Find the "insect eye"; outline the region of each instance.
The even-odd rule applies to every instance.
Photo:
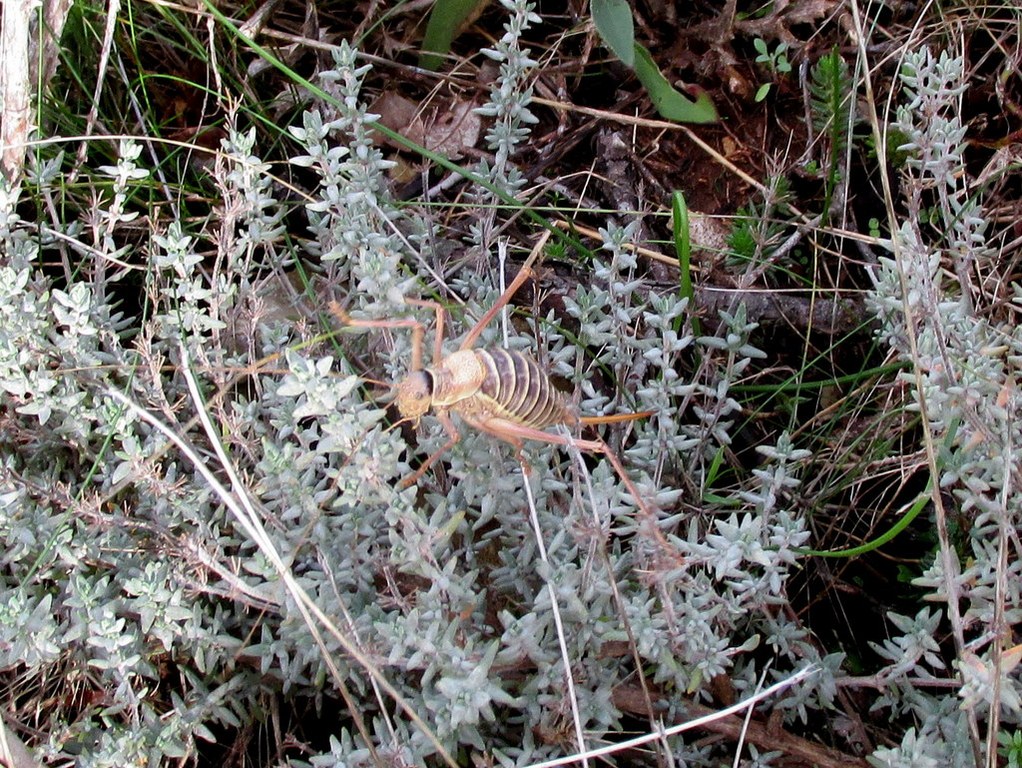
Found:
[[[428,399],[432,397],[434,386],[433,376],[427,371],[418,371],[409,377],[413,388],[414,396],[418,399]]]
[[[429,410],[432,400],[434,382],[432,376],[424,371],[416,371],[409,374],[398,386],[396,400],[398,409],[402,416],[411,420],[415,424],[419,417]]]

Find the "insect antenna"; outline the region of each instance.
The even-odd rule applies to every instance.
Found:
[[[366,384],[371,384],[379,390],[372,393],[373,399],[382,403],[390,403],[396,395],[397,386],[393,383],[367,377],[360,376],[360,381]]]

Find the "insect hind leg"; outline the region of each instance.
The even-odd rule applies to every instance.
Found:
[[[483,418],[462,416],[469,424],[515,446],[521,459],[523,440],[531,440],[569,447],[604,456],[611,464],[615,472],[634,500],[640,512],[650,520],[656,520],[653,512],[646,502],[617,455],[604,440],[597,438],[593,440],[578,439],[566,434],[551,433],[525,426],[497,417]],[[522,465],[526,466],[523,460]]]

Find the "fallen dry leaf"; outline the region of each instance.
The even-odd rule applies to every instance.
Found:
[[[452,99],[443,105],[432,104],[424,109],[410,100],[397,94],[385,93],[372,106],[371,110],[380,116],[380,123],[411,141],[452,159],[463,157],[466,150],[474,146],[478,140],[481,128],[481,121],[474,111],[474,104],[468,101]],[[387,142],[399,149],[405,148],[389,141]]]

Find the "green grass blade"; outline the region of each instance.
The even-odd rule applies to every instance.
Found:
[[[901,518],[889,529],[879,536],[857,547],[834,551],[803,549],[797,550],[800,554],[810,556],[836,558],[840,557],[845,558],[853,557],[867,553],[877,549],[892,540],[899,534],[905,530],[933,498],[934,488],[934,477],[939,476],[945,462],[945,458],[954,443],[959,423],[955,422],[950,425],[941,449],[936,458],[936,473],[929,478],[925,489]]]
[[[796,550],[800,555],[831,558],[849,558],[858,556],[875,550],[894,539],[897,535],[904,531],[925,507],[932,497],[932,477],[925,490],[916,500],[906,513],[889,529],[879,536],[857,547],[840,550],[823,550],[801,549]]]

